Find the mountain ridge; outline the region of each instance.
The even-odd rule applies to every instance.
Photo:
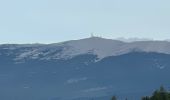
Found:
[[[92,38],[87,38],[78,40],[74,40],[57,43],[47,44],[8,44],[0,45],[0,49],[2,50],[3,49],[8,50],[11,55],[14,51],[18,50],[21,51],[14,55],[16,55],[15,61],[16,60],[22,60],[26,58],[35,59],[47,60],[52,59],[69,59],[76,56],[84,54],[90,54],[97,55],[98,60],[100,60],[106,57],[112,56],[116,56],[129,53],[134,51],[145,52],[154,52],[159,53],[170,54],[170,42],[164,41],[138,41],[129,43],[117,40],[108,39],[97,37],[90,37]]]

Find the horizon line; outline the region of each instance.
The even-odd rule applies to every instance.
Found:
[[[132,42],[138,42],[142,41],[140,42],[145,41],[160,41],[164,42],[162,41],[166,42],[170,42],[170,39],[160,39],[146,38],[141,38],[135,37],[127,38],[123,37],[111,38],[106,38],[101,36],[97,36],[93,34],[89,37],[84,38],[74,39],[67,40],[56,42],[33,42],[21,43],[15,42],[17,43],[14,42],[0,43],[0,45],[9,45],[7,44],[11,45],[20,44],[18,45],[22,44],[20,45],[25,44],[26,46],[26,44],[30,45],[28,44],[47,44],[48,45],[49,44],[62,43],[70,41],[82,40],[83,39],[98,38],[111,40],[115,40],[129,43]]]

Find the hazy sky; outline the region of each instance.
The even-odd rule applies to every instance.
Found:
[[[165,39],[170,38],[170,0],[0,0],[0,43],[35,43],[33,42],[46,43],[57,42],[69,40],[89,37],[90,33],[93,32],[97,35],[107,38],[127,37],[125,38],[134,37],[144,38]]]

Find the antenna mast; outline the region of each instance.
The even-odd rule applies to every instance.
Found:
[[[94,35],[95,34],[91,33],[91,37],[94,37]]]

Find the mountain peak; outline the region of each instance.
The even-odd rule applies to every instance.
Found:
[[[97,44],[110,43],[108,42],[115,43],[115,42],[124,43],[122,41],[118,40],[109,39],[101,37],[94,36],[92,37],[86,38],[78,40],[73,40],[77,42],[77,41],[80,42],[85,42],[95,44],[93,43]],[[69,41],[68,40],[68,42],[69,42]]]

